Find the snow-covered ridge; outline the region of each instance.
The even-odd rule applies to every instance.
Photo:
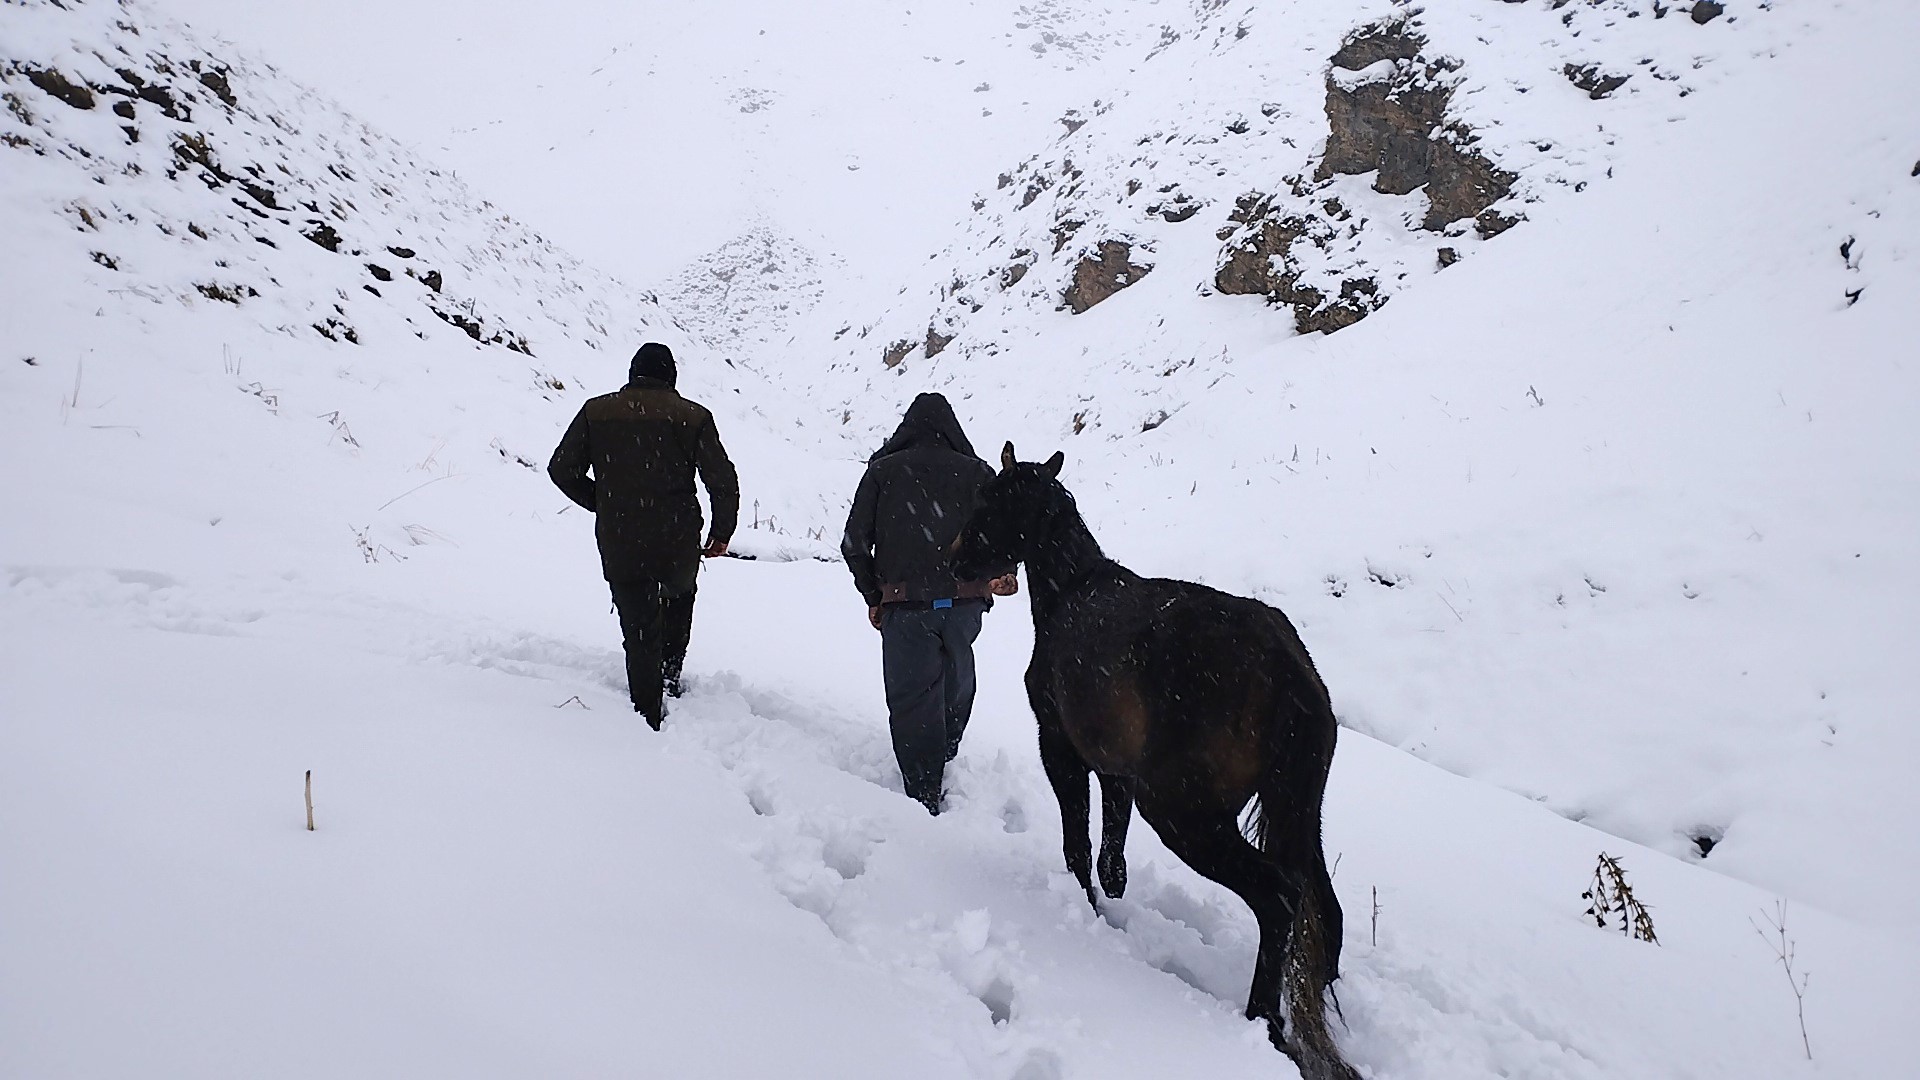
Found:
[[[1525,218],[1527,206],[1584,190],[1607,177],[1620,132],[1672,114],[1682,100],[1715,84],[1721,55],[1773,49],[1783,31],[1760,4],[1739,4],[1703,23],[1657,0],[1618,0],[1576,5],[1540,3],[1209,5],[1196,29],[1171,36],[1110,98],[1093,102],[1053,145],[1000,174],[994,187],[979,194],[955,239],[843,355],[850,365],[927,363],[950,349],[960,357],[998,353],[1006,320],[1087,310],[1154,273],[1175,293],[1253,292],[1284,306],[1300,332],[1337,331]],[[1463,164],[1445,176],[1425,162],[1429,155]]]
[[[92,267],[47,267],[48,272],[88,277],[105,288],[188,305],[236,304],[273,329],[356,345],[452,333],[536,360],[564,345],[597,349],[646,328],[676,335],[669,318],[469,192],[457,178],[418,164],[412,152],[254,59],[206,50],[192,33],[130,0],[29,0],[10,4],[1,68],[6,108],[0,111],[0,150],[9,172],[29,182],[18,195],[57,210],[90,239]]]

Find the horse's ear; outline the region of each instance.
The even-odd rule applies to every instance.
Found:
[[[1058,476],[1064,464],[1064,452],[1056,451],[1042,466],[1041,471],[1045,477],[1054,478]]]
[[[1009,471],[1014,467],[1016,460],[1014,447],[1010,440],[1003,445],[1001,459],[1003,471]]]

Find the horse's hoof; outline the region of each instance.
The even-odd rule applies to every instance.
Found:
[[[1118,899],[1123,895],[1127,886],[1128,874],[1127,864],[1123,850],[1117,845],[1110,847],[1104,845],[1098,861],[1098,869],[1100,882],[1107,896]]]

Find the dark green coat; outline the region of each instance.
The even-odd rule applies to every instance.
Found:
[[[662,379],[636,378],[620,391],[588,400],[569,427],[549,462],[548,475],[570,499],[596,515],[595,535],[607,581],[660,581],[675,593],[693,589],[700,561],[702,516],[694,488],[696,469],[707,490],[714,516],[707,543],[729,541],[737,523],[739,493],[736,472],[721,443],[712,416],[705,407],[684,398]]]

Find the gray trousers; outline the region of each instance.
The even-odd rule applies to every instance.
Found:
[[[938,814],[943,788],[944,766],[956,754],[972,709],[976,687],[972,646],[980,631],[985,605],[978,600],[957,600],[952,608],[934,609],[888,606],[882,623],[883,669],[892,740],[906,793]]]

